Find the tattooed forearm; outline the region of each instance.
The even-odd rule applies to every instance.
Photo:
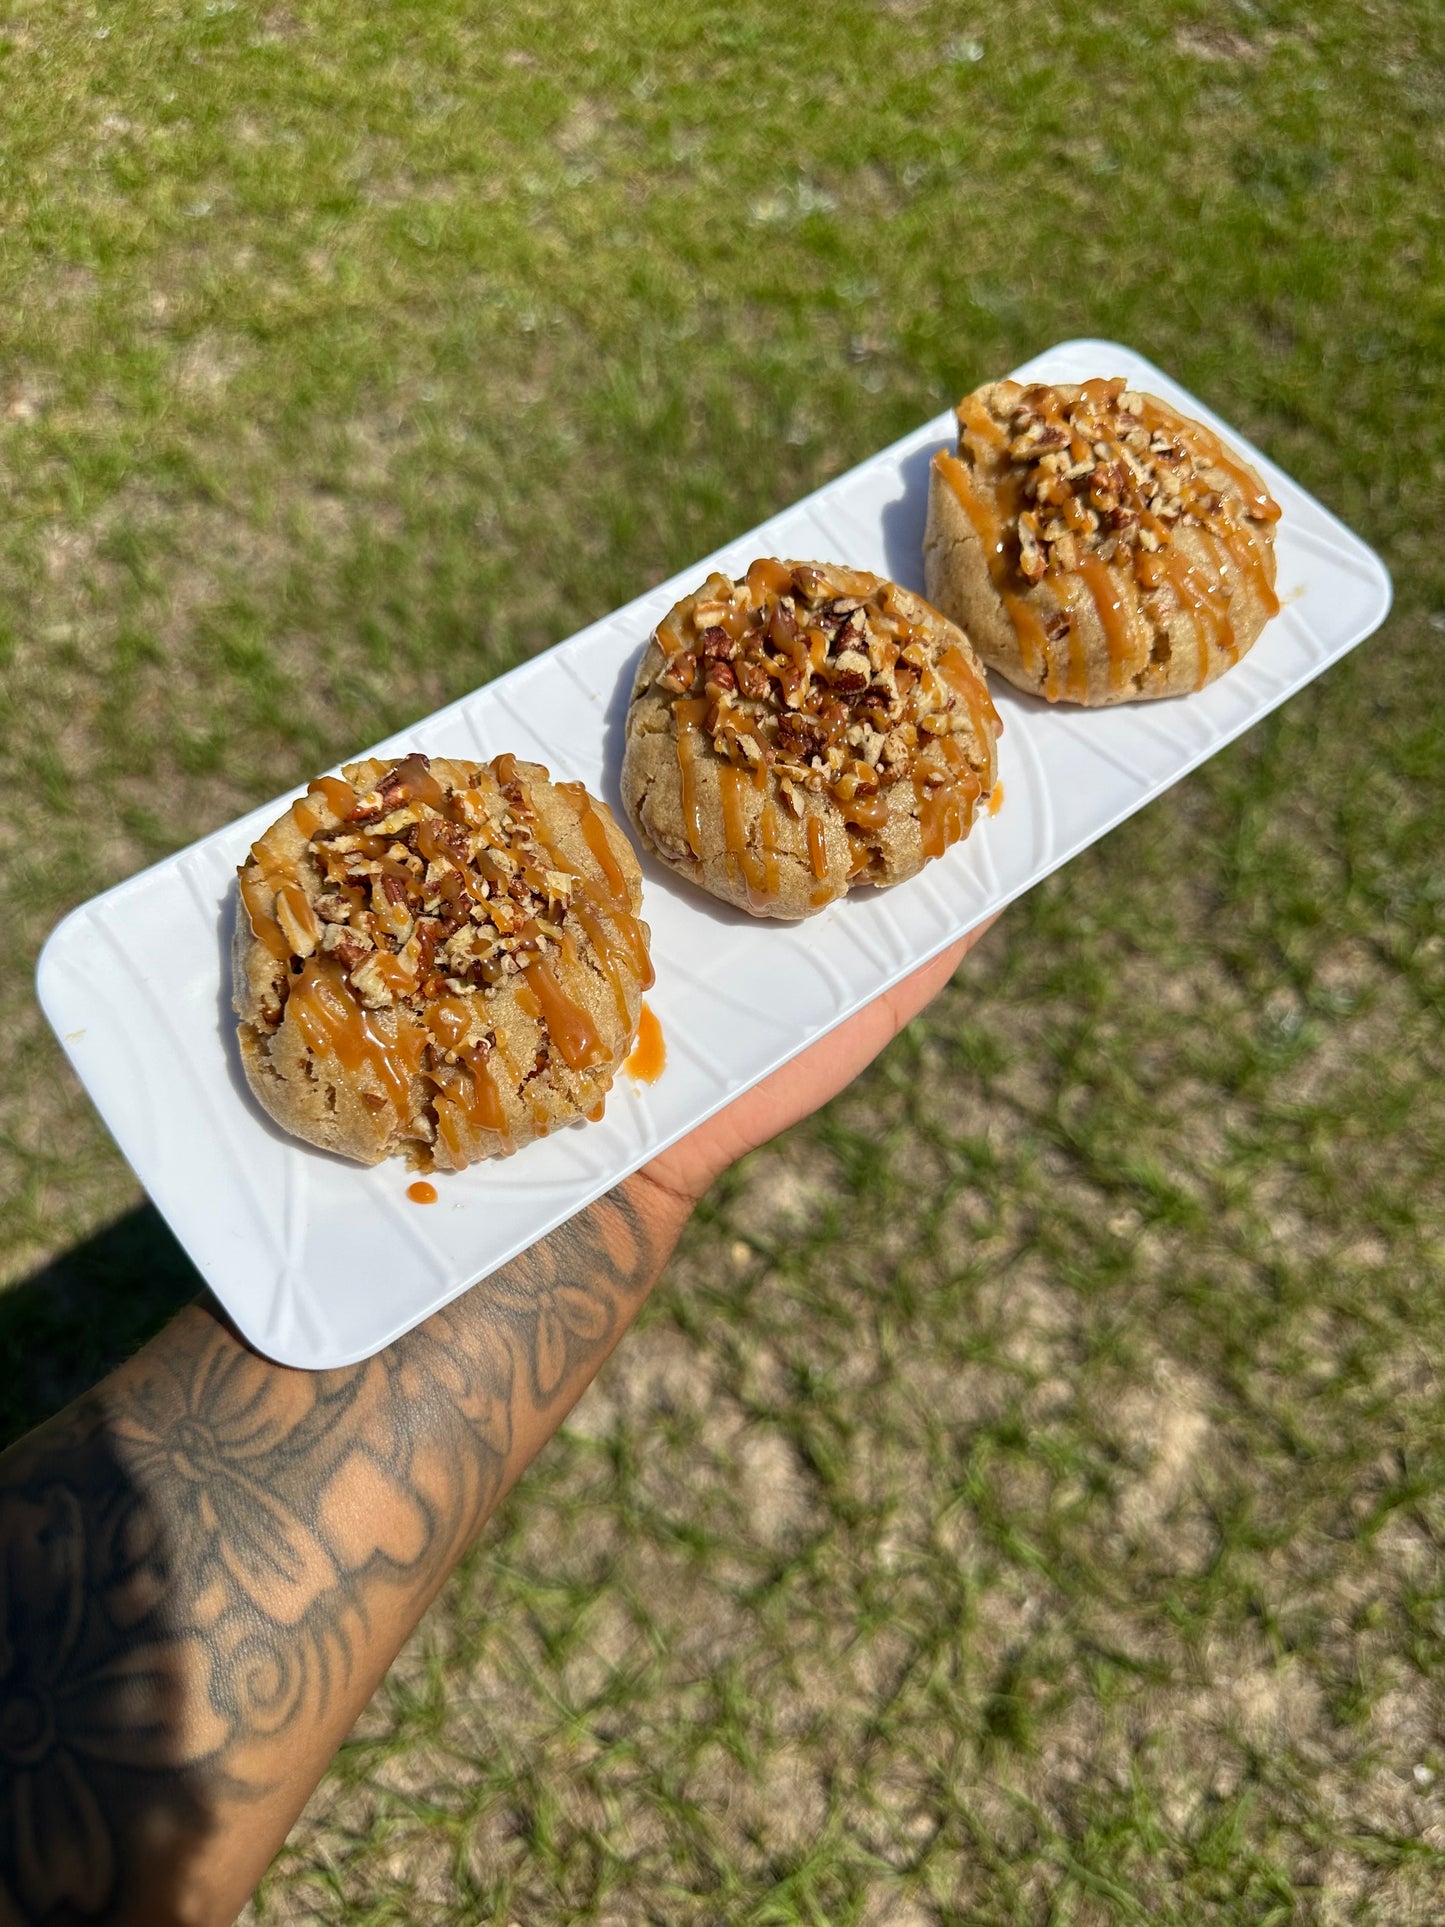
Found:
[[[0,1459],[0,1922],[230,1919],[394,1651],[471,1537],[604,1359],[654,1281],[680,1222],[636,1184],[623,1186],[375,1359],[322,1375],[287,1371],[254,1355],[211,1307],[193,1306],[101,1388]]]

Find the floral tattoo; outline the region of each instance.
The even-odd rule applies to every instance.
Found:
[[[231,1804],[260,1799],[276,1778],[277,1746],[329,1716],[354,1677],[371,1619],[406,1597],[425,1600],[494,1506],[510,1475],[518,1414],[549,1414],[596,1369],[656,1275],[662,1257],[630,1187],[624,1185],[373,1360],[343,1370],[309,1375],[274,1366],[251,1352],[212,1308],[193,1306],[114,1378],[0,1459],[0,1926],[134,1917],[159,1839],[199,1854]]]

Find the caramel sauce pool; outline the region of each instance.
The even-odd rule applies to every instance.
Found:
[[[636,1082],[647,1084],[655,1083],[666,1065],[666,1046],[660,1023],[650,1006],[644,1001],[641,1007],[637,1040],[631,1053],[625,1062],[624,1069]]]

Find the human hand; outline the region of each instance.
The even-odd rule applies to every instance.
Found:
[[[728,1166],[821,1107],[850,1083],[945,986],[965,955],[997,920],[990,918],[750,1089],[643,1168],[639,1175],[689,1211]]]

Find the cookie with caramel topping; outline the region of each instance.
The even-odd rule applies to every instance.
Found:
[[[258,840],[241,869],[232,965],[242,1061],[255,1096],[276,1122],[301,1139],[369,1165],[400,1153],[421,1169],[457,1170],[480,1158],[505,1154],[599,1107],[636,1034],[643,992],[652,981],[637,859],[610,812],[578,783],[551,782],[545,769],[505,754],[484,765],[412,754],[392,766],[372,759],[320,780]]]
[[[736,581],[716,573],[660,622],[638,665],[627,721],[621,794],[639,834],[668,866],[719,898],[758,916],[795,919],[810,915],[858,884],[890,884],[908,877],[970,831],[977,805],[994,790],[999,722],[967,636],[919,597],[882,578],[846,567],[760,558]]]
[[[959,448],[934,457],[925,541],[927,594],[951,617],[966,626],[983,660],[1020,688],[1045,698],[1093,706],[1190,693],[1236,664],[1277,610],[1274,527],[1280,512],[1257,475],[1209,429],[1118,379],[1071,385],[996,383],[984,386],[958,404]]]

